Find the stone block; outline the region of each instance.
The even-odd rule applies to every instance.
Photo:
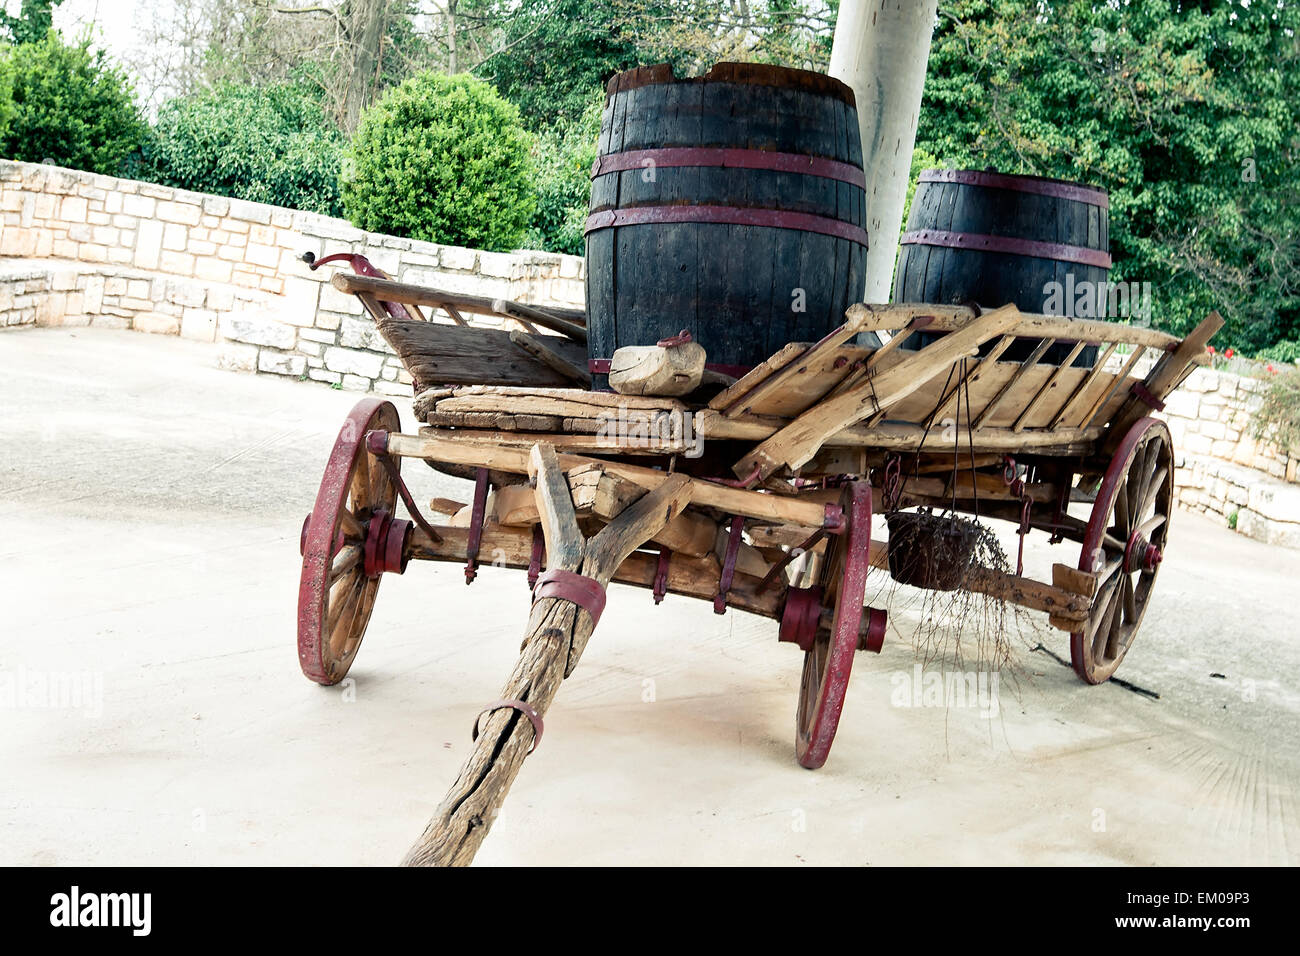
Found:
[[[333,346],[325,350],[324,360],[326,368],[349,375],[372,379],[378,376],[385,357],[381,355],[354,349]]]
[[[257,367],[259,349],[254,345],[248,345],[232,343],[223,343],[218,351],[216,363],[218,368],[239,371],[255,371]]]
[[[132,322],[132,328],[137,331],[141,331],[154,334],[161,334],[174,335],[180,331],[180,322],[176,317],[159,312],[149,312],[136,315]]]
[[[201,206],[173,201],[165,201],[158,204],[156,212],[156,218],[168,223],[174,223],[192,226],[199,225],[202,215]]]
[[[217,314],[211,309],[187,307],[183,313],[180,331],[182,337],[207,342],[215,341],[217,328]]]
[[[220,331],[223,337],[240,342],[287,350],[292,348],[295,340],[296,332],[295,328],[263,315],[240,313],[226,315],[220,322]]]
[[[306,372],[306,360],[304,356],[264,348],[260,352],[258,358],[258,371],[282,375],[301,376]]]

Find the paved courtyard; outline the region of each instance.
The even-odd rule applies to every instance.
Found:
[[[467,588],[459,567],[413,565],[404,577],[386,579],[348,688],[319,688],[300,676],[294,649],[299,530],[341,419],[359,396],[312,384],[216,371],[211,346],[144,334],[51,328],[0,334],[0,864],[394,864],[419,832],[467,753],[474,713],[497,693],[514,660],[530,600],[522,573],[487,569]],[[769,622],[670,596],[658,609],[645,591],[615,587],[600,627],[548,717],[545,743],[528,761],[477,861],[483,864],[1208,864],[1300,862],[1296,791],[1300,775],[1300,553],[1263,545],[1180,511],[1150,612],[1119,675],[1159,699],[1116,684],[1087,688],[1051,655],[1068,657],[1067,637],[1042,623],[1016,638],[1018,679],[1000,680],[997,713],[976,707],[899,706],[913,677],[915,607],[899,607],[884,654],[858,656],[839,733],[827,767],[813,774],[795,764],[791,736],[801,661]],[[467,496],[466,486],[407,461],[416,498]],[[83,697],[54,709],[30,693],[34,681],[76,679]],[[1027,555],[1032,574],[1078,555],[1038,540]],[[405,428],[415,427],[408,404],[398,400]]]

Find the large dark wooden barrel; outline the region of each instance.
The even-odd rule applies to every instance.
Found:
[[[1108,196],[1103,189],[1061,180],[969,170],[926,170],[921,173],[901,246],[894,282],[893,301],[996,306],[1012,303],[1025,312],[1075,316],[1078,291],[1107,282],[1111,261],[1108,249]],[[1003,356],[1012,359],[1028,357],[1037,340],[1019,339]],[[1069,343],[1049,348],[1042,360],[1059,365],[1070,349]],[[1096,347],[1087,347],[1076,359],[1075,365],[1090,365],[1095,359]],[[934,338],[926,334],[918,344]]]
[[[685,328],[705,347],[710,368],[738,376],[791,341],[815,341],[843,322],[846,308],[860,299],[864,287],[867,244],[864,176],[856,108],[851,88],[827,75],[764,65],[723,63],[698,78],[677,79],[667,63],[615,75],[608,84],[586,230],[589,356],[597,387],[603,386],[610,356],[619,346],[652,344]]]

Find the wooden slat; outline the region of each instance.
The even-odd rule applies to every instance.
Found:
[[[1015,340],[1015,336],[1004,336],[986,356],[977,357],[958,382],[941,399],[927,418],[928,423],[940,421],[950,405],[955,402],[964,386],[968,389],[969,384],[994,365],[1000,357]],[[968,407],[967,412],[967,420],[970,424],[971,415]]]
[[[1070,368],[1079,354],[1088,343],[1079,340],[1072,348],[1065,359],[1052,373],[1044,384],[1031,398],[1013,424],[1013,431],[1019,432],[1023,430],[1030,416],[1038,406],[1054,387],[1064,371]]]
[[[1127,382],[1130,371],[1136,364],[1145,350],[1145,346],[1137,346],[1131,354],[1111,383],[1109,389],[1099,396],[1080,421],[1081,427],[1090,427],[1101,417],[1101,413],[1105,410],[1121,385]]]
[[[851,316],[841,325],[804,351],[797,361],[791,362],[756,385],[742,400],[723,408],[723,414],[730,416],[746,411],[761,412],[764,397],[776,396],[787,404],[777,407],[767,406],[768,413],[794,415],[811,405],[841,378],[848,373],[847,369],[833,380],[812,389],[804,388],[801,400],[807,400],[803,408],[793,407],[789,404],[790,396],[801,392],[799,378],[817,378],[834,366],[836,360],[844,357],[835,355],[840,346],[859,333],[867,316],[860,312]]]
[[[1033,369],[1037,366],[1039,360],[1046,351],[1057,340],[1053,339],[1044,339],[1039,342],[1032,352],[1020,365],[1011,378],[983,408],[973,421],[972,428],[978,430],[985,426],[994,413],[1014,390],[1016,385]]]
[[[1120,342],[1165,350],[1177,346],[1180,340],[1175,336],[1154,329],[1109,322],[1021,312],[1022,318],[1014,331],[1017,336],[1052,337],[1062,340],[1084,339],[1093,342]],[[931,316],[927,331],[950,332],[964,328],[977,318],[980,313],[968,306],[955,306],[918,303],[900,303],[875,305],[858,304],[849,308],[849,315],[858,309],[868,310],[872,318],[870,330],[884,330],[903,327],[916,316]]]
[[[377,329],[398,355],[413,378],[423,386],[460,383],[552,387],[571,385],[571,381],[510,340],[510,333],[503,330],[465,327],[387,317],[377,322]],[[585,348],[565,339],[554,337],[554,349],[574,361],[586,361]]]
[[[1065,419],[1071,407],[1104,372],[1104,367],[1106,363],[1118,347],[1118,343],[1112,342],[1097,360],[1087,376],[1082,379],[1048,424],[1048,428],[1055,428],[1061,421]]]
[[[1204,354],[1209,341],[1222,327],[1225,322],[1216,310],[1208,316],[1171,352],[1154,368],[1143,383],[1147,391],[1156,399],[1162,401],[1181,380],[1188,367]],[[1134,395],[1111,420],[1111,432],[1107,439],[1107,450],[1113,451],[1131,426],[1152,411]]]
[[[330,283],[343,292],[356,295],[368,293],[383,301],[443,308],[447,305],[462,311],[513,318],[523,318],[582,342],[586,341],[585,314],[583,310],[560,308],[541,309],[508,300],[487,298],[395,281],[336,271]]]
[[[796,470],[809,460],[830,436],[874,413],[886,408],[919,389],[956,360],[972,353],[987,340],[1006,333],[1016,325],[1020,314],[1014,306],[1006,306],[980,318],[959,332],[948,335],[859,386],[802,414],[791,424],[751,451],[732,467],[738,475],[745,476],[755,472],[763,478],[784,467]]]

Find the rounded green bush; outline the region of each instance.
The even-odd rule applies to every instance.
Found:
[[[120,173],[129,156],[145,143],[149,131],[134,102],[131,84],[124,73],[107,62],[102,52],[91,52],[88,40],[66,46],[57,33],[51,30],[42,40],[14,47],[4,52],[2,73],[12,79],[12,106],[8,125],[0,142],[5,158],[33,162],[51,161],[60,166],[111,175]]]
[[[417,75],[392,90],[364,114],[351,146],[342,182],[342,199],[347,216],[359,228],[429,241],[502,251],[517,247],[531,218],[536,204],[529,137],[520,124],[518,111],[487,83],[466,74],[447,76],[430,72]]]
[[[167,185],[332,215],[340,215],[338,176],[346,143],[342,132],[330,124],[312,91],[292,83],[259,88],[224,86],[167,102],[160,111],[141,175]]]

